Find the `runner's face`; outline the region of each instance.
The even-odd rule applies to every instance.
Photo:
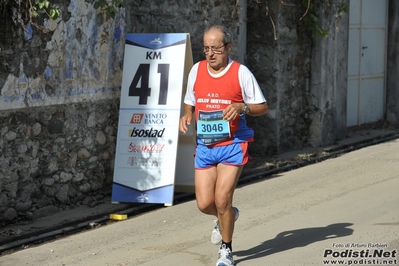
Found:
[[[208,62],[211,71],[215,72],[219,72],[223,70],[228,64],[229,53],[231,48],[231,44],[224,44],[221,31],[216,30],[212,30],[205,33],[203,40],[204,44],[204,47],[207,47],[207,51],[204,50],[206,58]],[[216,48],[221,47],[215,51],[209,48],[210,47]]]

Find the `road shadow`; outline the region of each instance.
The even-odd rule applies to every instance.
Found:
[[[348,227],[354,225],[351,223],[335,223],[337,224],[332,224],[325,227],[307,228],[281,232],[273,239],[268,240],[258,245],[246,250],[232,252],[237,257],[243,257],[234,260],[237,263],[250,260],[289,250],[294,248],[303,247],[313,243],[325,240],[347,236],[352,234],[354,230]]]

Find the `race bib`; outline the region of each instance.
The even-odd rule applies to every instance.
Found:
[[[203,141],[205,145],[211,145],[230,138],[231,137],[230,130],[229,122],[224,120],[223,119],[223,110],[213,111],[208,112],[199,110],[197,125],[197,136]]]

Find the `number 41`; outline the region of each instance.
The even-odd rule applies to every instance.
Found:
[[[151,95],[151,89],[149,85],[150,64],[140,64],[129,88],[129,96],[139,96],[139,105],[146,105],[148,99]],[[158,73],[160,73],[160,92],[158,100],[158,105],[166,105],[167,100],[168,88],[169,64],[158,64]],[[141,85],[139,88],[138,85],[141,78]]]

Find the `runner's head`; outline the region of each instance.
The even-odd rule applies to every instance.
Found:
[[[212,26],[206,29],[204,33],[203,42],[203,47],[206,58],[209,66],[209,70],[214,73],[218,73],[222,71],[228,65],[229,59],[229,55],[232,46],[231,41],[231,35],[228,31],[224,26],[216,25],[217,26]]]

